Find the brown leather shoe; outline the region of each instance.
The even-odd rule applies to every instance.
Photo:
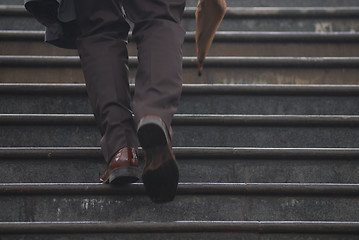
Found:
[[[133,183],[139,180],[139,172],[137,155],[135,149],[126,147],[119,150],[114,156],[109,164],[107,169],[103,176],[100,179],[100,183],[107,183],[119,185]]]
[[[166,126],[162,119],[157,116],[146,116],[140,120],[138,128],[138,137],[143,149],[144,153],[145,167],[142,176],[145,188],[152,201],[157,203],[168,202],[173,200],[176,194],[179,176],[179,173],[169,134]]]

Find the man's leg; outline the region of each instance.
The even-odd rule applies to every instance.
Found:
[[[135,115],[135,120],[138,125],[141,118],[147,115],[157,115],[161,117],[169,129],[173,115],[177,110],[181,93],[182,85],[182,49],[185,33],[180,23],[185,4],[185,0],[149,0],[145,1],[139,0],[124,0],[123,2],[126,12],[128,18],[136,24],[133,33],[133,39],[136,41],[138,49],[138,59],[139,63],[137,71],[135,93],[133,101],[133,108]]]
[[[126,46],[129,27],[122,14],[119,1],[111,0],[102,1],[96,0],[75,0],[77,19],[81,34],[77,41],[78,49],[85,78],[89,97],[97,123],[100,129],[102,137],[101,142],[102,149],[105,159],[109,164],[117,152],[124,147],[128,147],[137,149],[137,138],[130,105],[130,94],[128,80],[128,55]]]
[[[185,33],[180,24],[186,0],[123,0],[123,4],[128,18],[136,24],[133,33],[133,39],[136,41],[138,49],[138,60],[139,62],[137,71],[135,93],[133,101],[133,106],[136,124],[138,125],[138,136],[141,144],[144,150],[146,163],[143,175],[143,180],[147,191],[154,202],[164,202],[172,200],[176,192],[178,181],[178,167],[172,149],[170,131],[173,115],[177,110],[181,93],[182,83],[182,46],[184,39]]]

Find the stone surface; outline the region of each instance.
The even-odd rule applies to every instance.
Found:
[[[359,111],[359,97],[349,93],[336,94],[336,93],[321,94],[321,92],[296,94],[291,93],[287,94],[284,92],[275,94],[270,92],[264,93],[251,93],[246,91],[229,93],[225,92],[221,93],[217,93],[197,92],[193,94],[184,89],[179,108],[178,113],[217,114],[264,114],[283,115],[288,114],[295,115],[299,114],[306,115],[328,115],[332,114],[347,115],[356,115]],[[85,90],[81,92],[72,93],[71,89],[53,93],[50,89],[47,94],[45,89],[42,93],[29,91],[25,86],[21,91],[8,93],[3,91],[0,95],[0,113],[4,114],[19,113],[71,113],[75,114],[88,113],[92,112]],[[213,89],[217,88],[214,85]]]
[[[357,141],[359,134],[359,128],[347,126],[340,127],[300,126],[265,126],[261,125],[251,126],[246,124],[242,126],[218,126],[214,125],[202,126],[195,125],[187,126],[174,126],[173,146],[193,146],[202,147],[206,146],[211,147],[215,146],[228,147],[303,147],[359,147],[359,142]],[[45,147],[60,146],[82,146],[86,147],[91,146],[99,146],[100,134],[95,125],[85,125],[71,124],[63,126],[57,125],[41,125],[0,125],[0,142],[2,147],[19,146],[27,147],[34,146],[41,146]]]
[[[278,220],[283,221],[359,221],[358,206],[359,200],[358,196],[305,196],[299,195],[295,196],[239,194],[235,195],[223,195],[219,194],[209,195],[177,195],[175,201],[161,205],[152,203],[146,195],[82,195],[64,195],[0,196],[1,221],[75,221],[114,221],[118,222],[135,221],[151,221],[158,222],[184,220],[199,221],[249,221],[253,220],[272,221]],[[216,209],[216,211],[208,211],[208,209]]]
[[[175,201],[167,204],[153,204],[145,194],[142,184],[136,184],[139,190],[128,194],[122,190],[100,191],[91,194],[87,190],[71,192],[59,186],[51,193],[26,185],[7,195],[6,190],[14,187],[13,183],[43,183],[66,182],[68,188],[76,187],[76,183],[96,183],[106,166],[101,156],[96,151],[96,156],[53,157],[51,153],[46,157],[0,157],[0,179],[2,191],[0,195],[0,221],[106,221],[123,223],[132,221],[167,222],[179,220],[218,221],[263,221],[359,221],[357,189],[343,194],[343,190],[357,185],[340,185],[330,192],[319,192],[328,187],[328,183],[343,183],[358,184],[359,164],[356,154],[319,157],[315,154],[305,157],[284,154],[234,157],[214,157],[209,156],[178,157],[181,186]],[[325,147],[358,148],[359,129],[357,125],[325,126],[267,125],[251,125],[195,124],[188,125],[180,124],[175,125],[174,146],[288,147]],[[353,95],[299,95],[290,93],[286,95],[258,94],[184,95],[180,108],[180,113],[251,114],[358,114],[358,98]],[[266,15],[231,17],[229,13],[219,29],[223,31],[359,32],[358,16],[339,16],[327,15],[332,6],[349,7],[359,6],[358,0],[227,0],[228,7],[327,7],[322,15],[302,14],[309,9],[296,10],[295,16],[280,16],[282,12]],[[218,64],[206,64],[203,76],[198,79],[195,65],[184,67],[184,83],[293,84],[358,84],[359,78],[357,66],[345,67],[341,66],[315,67],[308,65],[304,68],[279,66],[231,66],[218,62]],[[42,122],[15,124],[14,122],[0,125],[0,147],[33,146],[99,146],[100,134],[93,123],[51,124]],[[310,240],[358,239],[358,234],[296,233],[262,233],[255,231],[232,233],[228,232],[180,233],[171,234],[162,232],[127,234],[23,234],[5,235],[0,233],[0,239],[163,239],[211,239],[280,240],[285,239]],[[307,56],[320,57],[357,56],[357,42],[317,43],[303,42],[215,42],[209,56]],[[81,94],[0,94],[0,113],[91,113],[85,92]],[[0,82],[48,82],[67,83],[84,82],[79,64],[44,68],[40,66],[22,66],[18,64],[2,66],[0,70]],[[76,56],[77,52],[60,50],[37,42],[23,42],[1,41],[0,55],[61,55]],[[1,15],[0,20],[0,30],[43,30],[43,26],[28,16],[17,16]],[[273,184],[262,184],[260,190],[252,191],[247,189],[234,193],[220,187],[210,192],[203,182],[226,183],[280,183],[273,192]],[[309,185],[300,191],[283,191],[289,188],[285,183],[320,183],[315,191],[308,191]],[[186,15],[182,24],[187,31],[194,31],[194,17]],[[195,56],[194,42],[185,42],[184,56]],[[0,0],[0,4],[22,5],[23,0]],[[130,69],[130,82],[134,84],[135,68]],[[198,0],[188,0],[187,7],[195,7]],[[130,54],[136,55],[134,44],[129,44]],[[192,187],[191,191],[182,191],[183,186]]]
[[[217,182],[226,183],[230,182],[235,183],[268,183],[272,182],[279,183],[359,183],[359,164],[357,159],[348,159],[342,158],[326,159],[304,158],[299,159],[287,158],[268,159],[264,158],[254,159],[243,157],[244,158],[229,159],[223,158],[209,159],[185,158],[177,157],[180,174],[180,182]],[[17,158],[13,159],[6,158],[2,158],[0,162],[0,183],[69,183],[73,182],[78,183],[97,183],[100,177],[104,173],[106,166],[105,161],[101,158],[57,158],[53,159],[29,158],[25,160]],[[141,169],[143,163],[141,157]]]

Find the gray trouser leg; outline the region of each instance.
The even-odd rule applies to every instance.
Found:
[[[136,78],[136,82],[135,93],[133,101],[133,108],[135,116],[135,120],[137,124],[142,117],[146,115],[157,115],[161,117],[169,128],[174,114],[177,110],[182,88],[182,45],[184,40],[185,32],[180,25],[180,23],[185,4],[185,0],[155,0],[151,1],[135,0],[123,0],[123,4],[128,18],[136,24],[133,33],[133,37],[137,44],[138,50],[138,59],[139,63]]]
[[[120,148],[127,147],[137,147],[137,137],[132,116],[132,112],[130,104],[131,100],[128,81],[128,56],[126,44],[129,26],[122,15],[121,9],[117,1],[105,0],[107,1],[91,0],[76,0],[77,20],[80,28],[81,34],[77,41],[78,49],[85,78],[89,97],[96,120],[102,134],[101,144],[102,150],[106,161],[110,161],[112,157]]]

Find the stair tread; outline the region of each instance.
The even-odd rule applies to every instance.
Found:
[[[163,222],[148,222],[144,221],[122,222],[88,221],[68,221],[64,222],[0,222],[0,233],[6,234],[13,233],[17,234],[26,233],[52,233],[50,232],[63,233],[69,232],[76,233],[131,233],[166,232],[170,233],[187,232],[197,233],[208,232],[248,232],[275,233],[279,232],[304,233],[355,233],[359,232],[359,222],[350,221],[185,221]]]
[[[234,17],[242,18],[245,17],[280,17],[284,16],[297,17],[307,17],[312,16],[317,17],[338,16],[347,17],[351,16],[358,17],[359,7],[355,6],[345,7],[227,7],[225,18]],[[185,10],[184,17],[194,17],[197,7],[187,7]]]
[[[338,68],[345,67],[359,67],[359,57],[240,57],[236,56],[232,57],[226,57],[222,56],[220,57],[207,57],[205,63],[206,67],[252,67],[307,67],[311,68],[324,67]],[[80,60],[78,56],[42,56],[0,55],[0,63],[4,66],[12,66],[19,67],[23,66],[44,67],[59,67],[63,66],[80,67]],[[197,57],[183,57],[183,67],[197,67]],[[129,67],[137,67],[137,57],[133,56],[129,56]]]
[[[336,95],[345,94],[345,96],[352,94],[356,96],[359,92],[359,85],[333,85],[325,84],[319,85],[311,84],[313,85],[303,84],[299,85],[289,84],[183,84],[182,90],[183,94],[228,94],[251,93],[267,93],[291,95],[294,94],[316,94],[320,95],[331,94]],[[34,93],[44,93],[48,94],[53,93],[59,93],[63,94],[68,93],[86,93],[86,85],[81,83],[0,83],[0,93],[25,93],[29,94]],[[134,90],[134,84],[129,84],[132,91]]]
[[[310,158],[311,161],[314,158],[323,158],[327,159],[334,158],[354,158],[359,156],[359,148],[273,148],[239,147],[173,147],[178,160],[190,158],[191,159],[195,158],[206,159],[218,158],[225,159],[239,158],[243,157],[250,158],[284,158],[288,159],[297,158]],[[102,158],[101,150],[100,147],[0,147],[0,159],[11,158],[24,158],[24,160],[32,158],[50,159],[63,158],[81,158],[85,159],[94,158]],[[139,154],[142,155],[142,149],[139,147]]]
[[[295,16],[301,16],[305,17],[312,16],[318,17],[323,16],[340,16],[347,17],[349,16],[358,17],[359,7],[355,6],[347,6],[345,7],[227,7],[226,17],[243,17],[254,16],[258,17],[265,16],[288,16],[286,15]],[[25,9],[23,5],[0,5],[0,14],[5,15],[19,15],[23,16],[30,15]],[[193,18],[197,7],[185,7],[184,17],[189,17]]]
[[[265,41],[315,41],[313,42],[321,41],[325,42],[352,41],[356,42],[359,38],[359,32],[284,32],[262,31],[217,31],[213,42],[222,41],[223,42],[231,41],[235,42],[252,41],[258,42]],[[17,30],[0,30],[0,38],[4,40],[6,39],[11,40],[38,40],[42,42],[44,35],[45,31]],[[195,32],[191,31],[187,31],[185,41],[195,42]],[[131,33],[129,36],[131,40]]]
[[[359,115],[258,115],[236,114],[174,114],[173,125],[222,125],[226,126],[237,125],[258,125],[265,124],[278,126],[279,125],[299,125],[306,126],[319,125],[326,126],[330,125],[343,126],[355,126],[359,125]],[[14,125],[23,124],[42,124],[46,125],[53,124],[95,124],[95,122],[93,114],[0,114],[0,124]]]
[[[268,183],[178,183],[177,195],[238,195],[244,194],[247,195],[259,195],[296,195],[327,196],[359,196],[359,184],[355,183]],[[0,183],[0,195],[80,195],[109,195],[128,194],[145,195],[145,190],[142,183],[135,183],[118,188],[116,188],[108,184],[94,183]]]
[[[344,83],[351,85],[357,85],[357,72],[359,68],[359,57],[207,57],[205,63],[205,70],[202,77],[198,77],[197,66],[198,68],[198,61],[196,57],[184,57],[182,62],[183,70],[183,78],[185,83],[194,83],[198,82],[215,83],[285,83],[302,84],[311,83],[316,84],[325,83],[329,84]],[[76,56],[38,56],[4,55],[0,57],[1,73],[6,82],[68,82],[84,82],[83,75],[80,66],[80,59]],[[129,64],[130,69],[129,80],[133,84],[135,80],[135,72],[138,62],[136,57],[129,57]],[[345,81],[341,80],[345,77]]]

